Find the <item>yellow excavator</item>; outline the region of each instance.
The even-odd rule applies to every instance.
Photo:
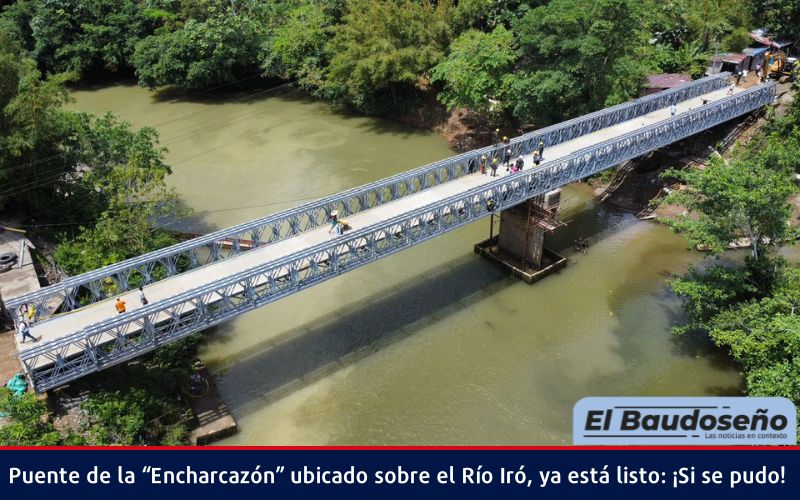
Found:
[[[800,65],[797,64],[797,59],[792,57],[788,57],[786,53],[782,51],[770,51],[765,54],[765,73],[767,78],[773,78],[782,80],[784,78],[793,81],[796,76],[797,70]]]

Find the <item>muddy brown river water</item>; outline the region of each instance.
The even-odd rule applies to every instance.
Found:
[[[472,244],[489,236],[486,219],[257,310],[212,331],[200,355],[216,374],[220,391],[239,423],[241,432],[221,444],[276,445],[346,445],[571,444],[571,406],[582,397],[592,395],[728,395],[740,392],[741,376],[733,365],[701,339],[673,338],[669,328],[683,320],[679,302],[669,291],[665,280],[703,258],[686,250],[684,240],[664,227],[595,204],[586,184],[568,186],[561,218],[571,222],[553,244],[565,250],[579,234],[592,242],[586,255],[572,255],[568,268],[533,286],[525,285],[473,254]],[[346,115],[288,89],[232,94],[218,99],[159,97],[132,84],[117,83],[74,92],[76,109],[101,113],[111,109],[137,126],[152,125],[158,128],[174,173],[169,180],[196,214],[180,228],[197,233],[225,227],[452,155],[441,137],[374,119]]]

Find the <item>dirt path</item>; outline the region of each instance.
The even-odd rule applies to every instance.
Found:
[[[17,357],[17,352],[13,337],[14,331],[5,331],[0,334],[0,383],[4,386],[7,381],[22,370]]]

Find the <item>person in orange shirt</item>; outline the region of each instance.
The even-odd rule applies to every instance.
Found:
[[[115,307],[119,314],[125,313],[126,311],[126,302],[117,297]]]

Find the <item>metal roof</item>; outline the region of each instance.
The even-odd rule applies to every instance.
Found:
[[[725,53],[716,55],[711,58],[712,61],[719,61],[728,62],[736,64],[740,63],[746,58],[750,56],[745,53]]]
[[[748,34],[752,39],[761,44],[767,46],[775,47],[780,49],[784,48],[793,44],[795,42],[783,40],[773,40],[769,38],[764,36],[758,32],[753,31]]]
[[[769,38],[761,35],[761,34],[754,32],[750,32],[749,34],[751,38],[757,42],[767,46],[771,46],[772,42]]]
[[[759,47],[757,48],[747,48],[743,50],[743,53],[753,57],[756,57],[770,50],[766,47]]]
[[[646,86],[650,88],[661,88],[666,89],[676,87],[691,82],[692,80],[691,76],[683,74],[671,74],[662,74],[650,75],[646,77]]]

